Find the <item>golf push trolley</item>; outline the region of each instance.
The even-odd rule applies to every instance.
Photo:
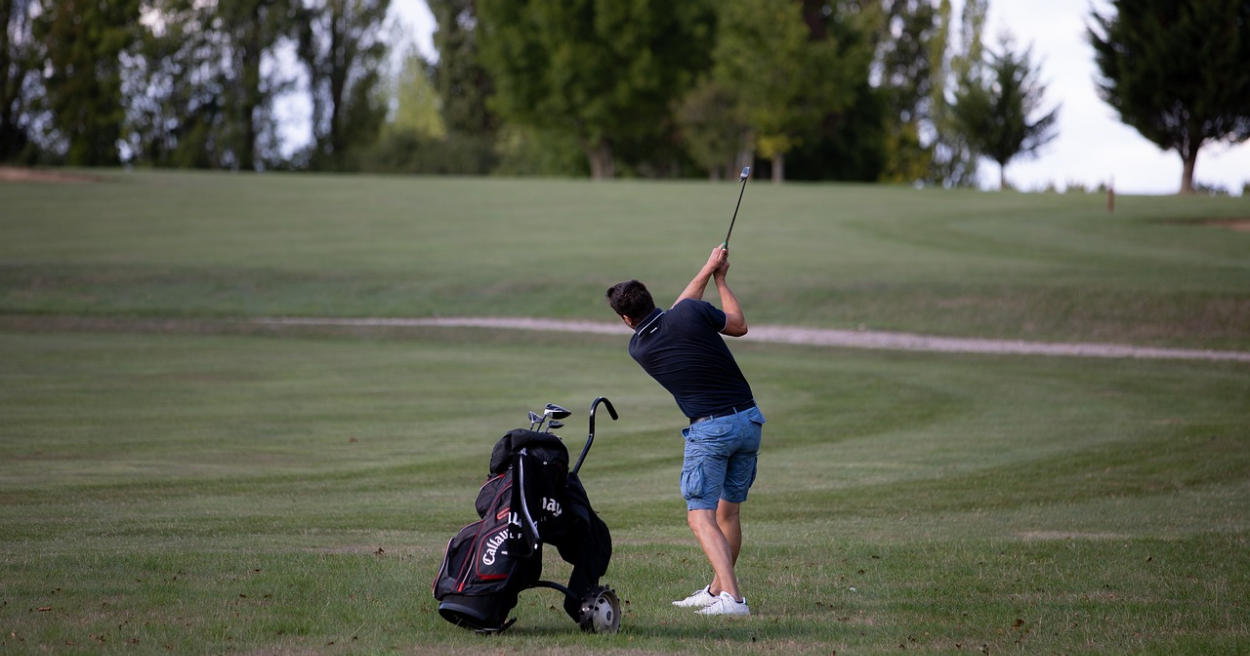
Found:
[[[569,453],[562,440],[550,431],[561,428],[570,411],[549,403],[541,414],[529,411],[530,429],[513,429],[499,439],[492,450],[488,478],[479,491],[475,506],[480,519],[465,526],[450,540],[432,588],[441,617],[454,624],[481,633],[498,633],[516,622],[508,617],[521,591],[542,586],[564,594],[563,609],[583,631],[614,634],[620,627],[620,604],[613,589],[598,584],[611,558],[611,538],[607,526],[596,514],[577,475],[595,438],[595,411],[602,403],[614,421],[619,417],[608,398],[598,397],[590,405],[588,437],[575,464],[569,468]],[[556,546],[562,558],[573,566],[567,586],[541,579],[543,543]]]

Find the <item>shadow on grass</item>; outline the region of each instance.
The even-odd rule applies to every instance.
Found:
[[[681,619],[673,621],[644,622],[624,620],[618,636],[630,641],[640,640],[683,641],[692,639],[717,641],[747,645],[763,641],[785,640],[822,642],[829,639],[830,623],[806,621],[802,618],[767,615],[754,615],[750,617]],[[489,639],[506,640],[510,639],[564,640],[581,635],[593,638],[595,634],[582,633],[575,624],[544,623],[518,624]],[[610,635],[599,636],[611,640]]]

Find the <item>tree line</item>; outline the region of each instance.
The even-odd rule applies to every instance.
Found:
[[[748,162],[773,179],[819,179],[972,185],[979,157],[998,162],[1000,173],[1016,157],[1033,154],[1055,136],[1058,103],[1047,102],[1039,62],[1005,36],[989,44],[983,36],[988,0],[965,0],[957,17],[947,0],[426,0],[436,22],[434,62],[408,52],[394,72],[384,27],[390,0],[0,0],[0,161],[88,166],[130,165],[248,170],[302,170],[670,177],[731,177]],[[1248,0],[1118,0],[1109,16],[1091,13],[1088,37],[1097,54],[1100,93],[1128,122],[1162,147],[1176,149],[1186,164],[1182,188],[1192,188],[1193,161],[1203,142],[1250,137]],[[283,104],[295,98],[309,108],[312,136],[302,149],[283,148]]]

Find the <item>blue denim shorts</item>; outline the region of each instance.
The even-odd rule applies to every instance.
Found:
[[[680,483],[681,492],[689,510],[717,508],[720,499],[739,504],[746,500],[748,492],[756,477],[757,456],[761,440],[764,417],[758,408],[751,408],[729,416],[698,422],[682,430],[685,440],[684,459]]]

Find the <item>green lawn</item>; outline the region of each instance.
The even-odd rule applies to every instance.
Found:
[[[676,295],[726,229],[738,185],[701,182],[583,181],[193,173],[117,173],[98,184],[6,184],[0,192],[0,312],[178,316],[308,315],[413,316],[498,314],[546,317],[605,318],[602,289],[622,279],[638,276],[666,298]],[[1250,217],[1250,198],[1121,197],[1110,216],[1099,194],[996,194],[875,186],[790,184],[779,187],[757,180],[746,192],[734,237],[733,278],[757,322],[1050,340],[1113,341],[1201,348],[1250,349],[1250,234],[1201,223],[1209,219]]]
[[[62,317],[199,319],[286,314],[382,316],[515,315],[609,319],[601,289],[621,277],[642,276],[660,294],[676,294],[722,233],[736,190],[727,184],[118,173],[95,185],[0,185],[0,653],[655,654],[1117,653],[1202,654],[1250,652],[1250,367],[1234,363],[893,353],[736,342],[733,347],[769,419],[758,481],[744,510],[746,543],[738,571],[755,615],[740,621],[707,620],[667,604],[705,583],[706,567],[686,525],[677,489],[680,417],[672,400],[625,355],[625,337],[451,329],[275,331],[193,323],[61,322]],[[751,184],[735,229],[733,279],[753,322],[1247,350],[1250,346],[1250,235],[1196,223],[1201,219],[1250,216],[1243,199],[1121,198],[1109,217],[1097,196],[982,194],[871,187]],[[616,551],[606,580],[628,604],[620,635],[581,635],[548,589],[522,593],[516,627],[485,639],[441,621],[429,589],[446,541],[467,521],[495,439],[548,400],[576,410],[563,437],[580,447],[588,404],[597,394],[611,397],[622,418],[599,417],[598,438],[582,473],[592,501],[613,532]],[[559,580],[568,570],[549,549],[546,576]]]
[[[4,334],[0,440],[0,555],[5,573],[0,619],[6,649],[131,650],[207,653],[268,651],[346,653],[558,648],[646,653],[692,650],[708,640],[723,653],[893,653],[899,646],[932,651],[1231,653],[1250,645],[1250,561],[1245,542],[1250,530],[1250,382],[1243,365],[899,355],[743,344],[738,352],[769,418],[760,479],[746,508],[747,537],[740,573],[757,616],[741,622],[708,621],[666,604],[700,585],[705,572],[675,491],[680,458],[677,411],[609,338],[532,337],[515,344],[434,330],[404,339],[168,335]],[[620,636],[582,636],[555,606],[555,593],[538,589],[522,595],[518,625],[505,636],[485,641],[439,620],[428,588],[446,540],[473,517],[472,502],[494,439],[548,399],[578,410],[565,438],[580,445],[589,399],[608,394],[622,412],[620,422],[603,421],[583,474],[593,501],[613,531],[617,550],[607,579],[629,604]],[[548,575],[567,575],[554,553],[548,554]]]

